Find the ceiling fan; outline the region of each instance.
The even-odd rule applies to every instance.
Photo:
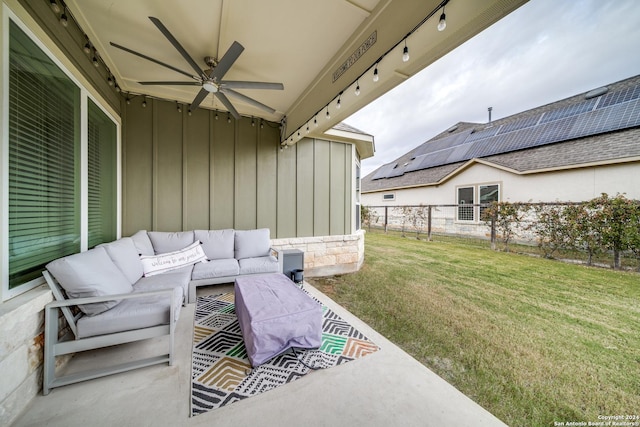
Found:
[[[150,17],[149,18],[189,64],[196,73],[192,74],[118,44],[110,42],[112,46],[165,67],[191,78],[194,81],[152,81],[138,82],[143,85],[167,85],[190,86],[201,86],[200,90],[190,105],[190,111],[194,111],[211,92],[217,98],[237,120],[241,117],[227,97],[229,95],[270,113],[275,113],[274,109],[234,90],[235,89],[259,89],[284,90],[283,83],[256,82],[250,81],[234,81],[222,80],[244,49],[241,44],[235,41],[223,56],[219,59],[208,56],[203,59],[209,68],[203,71],[178,41],[162,23],[158,18]]]

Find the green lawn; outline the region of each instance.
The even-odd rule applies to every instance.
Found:
[[[517,254],[492,251],[459,241],[428,242],[370,232],[366,236],[366,255],[364,267],[358,273],[309,281],[499,418],[511,426],[553,426],[555,422],[582,421],[598,422],[598,415],[640,414],[640,274],[586,267]]]

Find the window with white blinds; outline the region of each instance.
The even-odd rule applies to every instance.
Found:
[[[80,251],[79,185],[80,90],[30,39],[15,23],[11,21],[9,49],[9,213],[9,289],[41,275],[42,266],[53,259]]]
[[[117,228],[116,199],[117,125],[91,99],[87,99],[87,109],[82,109],[82,98],[87,96],[81,89],[14,21],[9,19],[9,87],[7,160],[8,182],[8,236],[1,237],[8,239],[8,289],[15,294],[14,289],[40,278],[44,265],[55,259],[116,238]],[[88,188],[82,190],[81,141],[81,124],[85,115],[87,126],[87,176]],[[84,212],[81,206],[81,191],[85,191],[88,203]],[[81,219],[86,215],[87,231],[81,231]]]
[[[89,100],[88,105],[88,247],[91,248],[99,244],[111,241],[116,238],[116,157],[117,127],[108,117],[93,101]]]

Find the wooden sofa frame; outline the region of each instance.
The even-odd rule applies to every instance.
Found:
[[[44,271],[43,276],[51,289],[55,300],[45,306],[45,331],[44,364],[43,395],[47,395],[53,388],[158,364],[168,363],[169,367],[173,365],[175,321],[175,313],[176,305],[183,303],[175,299],[173,289],[145,292],[72,299],[67,298],[59,284],[48,271]],[[130,330],[114,333],[83,338],[78,338],[77,327],[77,321],[84,313],[73,314],[71,307],[81,304],[87,304],[107,301],[149,297],[159,295],[165,295],[171,299],[169,324]],[[155,356],[107,367],[102,367],[57,377],[55,370],[55,357],[104,347],[164,336],[169,335],[169,345],[168,352]],[[68,334],[61,338],[59,327],[59,311],[61,311],[75,339]]]

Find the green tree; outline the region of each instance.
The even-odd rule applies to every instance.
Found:
[[[613,252],[613,267],[618,270],[621,266],[621,253],[630,247],[630,243],[628,235],[630,232],[630,225],[632,218],[633,207],[635,202],[620,194],[611,199],[605,192],[601,196],[591,200],[588,204],[589,208],[593,209],[598,217],[598,222],[601,227],[602,239],[604,247]]]
[[[602,227],[602,216],[600,212],[584,203],[567,206],[564,210],[563,214],[567,229],[567,242],[568,246],[580,251],[583,250],[587,252],[587,265],[592,265],[593,257],[602,251],[603,244],[601,231]]]

